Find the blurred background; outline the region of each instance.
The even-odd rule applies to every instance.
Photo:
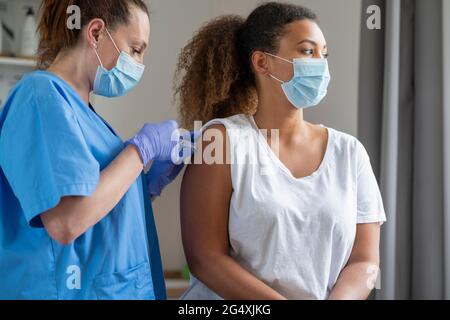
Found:
[[[327,98],[319,107],[305,111],[309,121],[326,125],[358,137],[368,150],[381,187],[389,221],[383,229],[381,290],[377,291],[376,297],[388,299],[431,298],[450,298],[450,206],[447,202],[450,198],[450,171],[446,164],[450,157],[446,142],[450,144],[449,65],[450,49],[449,0],[338,0],[292,0],[287,2],[308,6],[317,13],[330,50],[329,61],[332,79]],[[151,13],[151,30],[150,49],[144,61],[147,67],[144,79],[138,88],[126,97],[112,100],[94,97],[94,102],[97,110],[117,131],[125,140],[133,135],[147,122],[154,122],[177,117],[177,107],[173,102],[172,81],[178,54],[199,27],[210,19],[222,14],[238,14],[246,16],[262,1],[254,0],[148,0]],[[37,12],[40,0],[0,0],[0,55],[0,107],[12,85],[19,80],[22,74],[33,70],[34,60],[22,53],[24,26],[31,7]],[[186,264],[181,241],[179,217],[180,178],[153,204],[159,235],[164,267],[169,277],[177,277]],[[376,28],[375,17],[380,19],[380,28]],[[178,281],[173,287],[186,285]]]

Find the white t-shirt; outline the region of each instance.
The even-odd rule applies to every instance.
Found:
[[[226,128],[230,143],[231,165],[231,175],[233,191],[230,205],[229,222],[230,255],[244,268],[288,299],[327,299],[341,272],[348,262],[355,240],[357,223],[384,223],[386,219],[379,188],[371,166],[369,157],[363,145],[355,138],[347,134],[328,128],[328,144],[324,158],[319,168],[308,177],[296,179],[268,145],[267,141],[258,129],[252,116],[238,115],[227,119],[212,120],[206,127],[215,124],[223,124]],[[182,298],[190,300],[199,299],[219,299],[221,298],[192,275],[190,286]],[[241,161],[256,154],[260,155],[259,161]]]

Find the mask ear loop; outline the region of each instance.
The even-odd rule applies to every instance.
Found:
[[[101,66],[104,68],[103,64],[99,55],[97,51],[97,44],[93,42],[92,45],[94,49],[94,51]],[[114,46],[120,55],[121,52],[117,46],[110,33],[108,29],[106,27],[105,29]]]
[[[293,65],[294,64],[293,62],[278,56],[267,52],[264,52],[265,54],[270,56],[281,60],[289,63]],[[271,74],[269,74],[270,77],[275,80],[281,83],[282,84],[286,83],[285,82],[279,79]]]
[[[279,79],[271,74],[269,74],[270,77],[275,80],[281,83],[282,84],[286,83],[285,82]]]
[[[109,31],[106,27],[105,29],[113,44],[120,56],[121,52],[116,44]]]
[[[97,51],[97,47],[98,47],[96,43],[93,42],[92,44],[95,54],[96,55],[99,62],[102,68],[103,67],[104,67],[101,60],[99,55]]]
[[[277,58],[286,62],[290,63],[291,64],[295,64],[291,61],[286,59],[270,53],[266,52],[263,52],[266,54],[272,57]]]

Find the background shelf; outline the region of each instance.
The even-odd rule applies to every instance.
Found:
[[[0,65],[27,67],[32,68],[36,66],[36,61],[37,60],[28,58],[10,57],[0,56]]]

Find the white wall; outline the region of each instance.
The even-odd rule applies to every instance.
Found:
[[[151,23],[152,27],[150,51],[146,58],[147,72],[139,88],[124,98],[112,100],[96,99],[97,109],[117,130],[125,139],[136,133],[145,122],[153,122],[177,117],[176,107],[172,103],[172,80],[178,54],[197,28],[209,19],[218,15],[231,13],[247,15],[261,0],[150,0],[149,3],[152,13]],[[306,111],[307,118],[312,122],[324,124],[355,135],[357,130],[357,85],[359,42],[360,0],[298,0],[293,2],[307,6],[316,11],[318,14],[330,48],[330,66],[333,78],[328,97],[319,108]],[[185,263],[181,241],[179,219],[179,194],[180,178],[167,189],[161,199],[157,200],[154,205],[165,269],[181,269]]]
[[[358,90],[359,57],[361,0],[297,0],[296,2],[300,3],[314,10],[319,16],[319,22],[325,34],[327,41],[330,55],[329,59],[330,71],[332,75],[332,81],[330,84],[329,93],[323,104],[318,108],[305,111],[309,121],[316,123],[322,123],[353,135],[357,136],[357,112]]]

